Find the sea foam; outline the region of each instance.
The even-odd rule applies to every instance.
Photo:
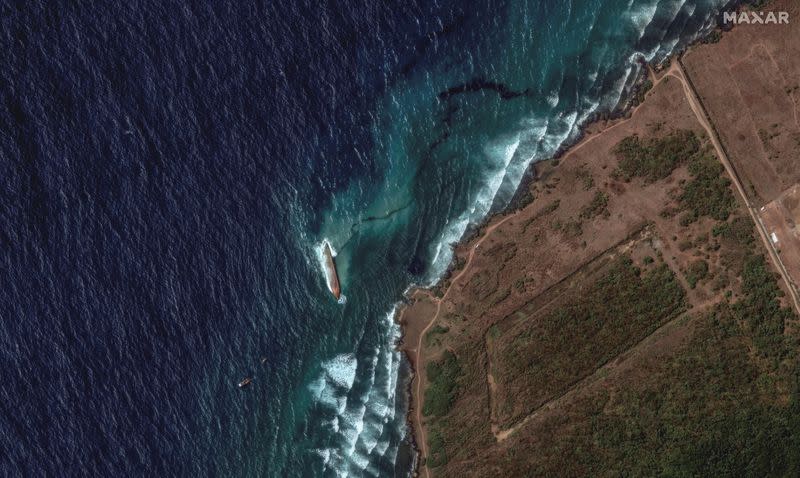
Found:
[[[383,457],[389,449],[396,453],[397,445],[391,443],[392,439],[397,440],[396,431],[403,423],[396,423],[396,396],[398,372],[401,356],[396,346],[401,331],[393,319],[397,306],[382,318],[383,339],[367,358],[362,358],[360,363],[353,354],[342,354],[322,363],[320,374],[310,387],[317,405],[335,415],[330,447],[317,451],[324,458],[324,469],[338,476],[350,476],[354,474],[362,474],[375,459]],[[392,433],[387,433],[387,426],[390,422],[393,426]],[[358,386],[354,389],[356,375],[360,376]]]
[[[662,5],[658,1],[638,2],[630,0],[628,21],[636,40],[617,62],[608,59],[621,53],[604,43],[600,45],[601,50],[590,59],[585,78],[578,91],[553,89],[540,97],[544,110],[525,117],[517,124],[509,125],[509,131],[486,142],[482,150],[484,174],[468,199],[468,206],[448,220],[429,249],[430,260],[426,282],[432,284],[439,280],[452,258],[452,244],[459,240],[470,226],[483,220],[495,204],[504,203],[511,196],[531,163],[552,157],[559,150],[579,137],[581,128],[597,112],[611,112],[628,98],[642,72],[641,60],[659,62],[703,33],[683,37],[680,23],[672,32],[654,27],[680,18],[683,22],[694,15],[696,6],[677,1]],[[318,452],[324,459],[325,472],[337,476],[360,475],[380,475],[376,463],[394,460],[398,451],[397,428],[405,432],[404,417],[398,416],[397,385],[401,356],[395,347],[401,331],[392,319],[395,308],[381,320],[382,342],[357,360],[352,354],[339,355],[323,363],[320,375],[311,386],[317,403],[331,412],[330,445]],[[320,267],[325,270],[321,244],[316,250]],[[708,29],[709,18],[692,20],[704,21]],[[560,86],[566,83],[562,73]]]

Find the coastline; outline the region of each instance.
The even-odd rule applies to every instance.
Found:
[[[414,393],[414,387],[419,379],[416,352],[416,345],[422,336],[422,332],[427,325],[422,322],[421,317],[416,320],[407,318],[416,302],[417,294],[430,296],[430,290],[420,286],[415,286],[407,291],[403,304],[397,309],[394,319],[401,328],[401,336],[398,347],[405,358],[408,366],[408,376],[405,381],[404,391],[405,389],[407,407],[406,420],[410,434],[408,438],[414,456],[411,471],[411,476],[417,476],[421,465],[422,455],[420,447],[421,441],[417,434],[421,428],[420,424],[416,421],[416,412],[418,405],[416,401],[418,394]]]
[[[414,465],[411,476],[421,476],[425,468],[425,476],[429,476],[424,463],[425,449],[426,445],[421,414],[421,388],[425,383],[425,361],[423,342],[425,335],[434,324],[440,312],[437,307],[441,302],[460,272],[467,270],[469,263],[465,256],[492,233],[497,226],[514,217],[532,201],[519,198],[521,191],[527,191],[533,182],[547,178],[550,171],[556,167],[558,159],[568,157],[571,152],[603,132],[625,121],[627,112],[635,109],[638,105],[622,111],[607,119],[598,119],[585,125],[582,129],[581,134],[573,145],[563,149],[556,157],[530,164],[511,202],[504,208],[489,215],[480,223],[469,228],[462,238],[454,245],[453,259],[442,277],[431,287],[415,285],[409,288],[402,303],[395,312],[394,320],[401,328],[401,336],[398,346],[408,362],[410,375],[406,388],[408,408],[407,413],[407,422],[409,426],[411,446],[415,454]],[[431,307],[437,310],[433,313],[426,313],[425,309]],[[544,169],[543,175],[536,169]]]
[[[630,120],[637,109],[643,105],[646,94],[666,76],[671,65],[695,46],[705,43],[710,36],[719,34],[720,28],[715,28],[682,49],[672,54],[657,64],[645,64],[629,95],[614,111],[603,113],[593,113],[582,127],[574,140],[561,146],[551,158],[529,164],[510,201],[503,207],[490,213],[479,223],[468,227],[461,239],[453,244],[453,257],[448,267],[436,283],[430,286],[411,286],[405,294],[403,302],[396,310],[394,320],[401,328],[401,336],[398,347],[408,360],[410,376],[407,380],[407,422],[409,427],[411,447],[416,455],[411,476],[431,476],[425,464],[426,448],[425,428],[421,413],[421,391],[426,383],[425,376],[426,359],[423,341],[428,331],[435,323],[441,311],[441,306],[448,292],[461,273],[469,268],[473,251],[500,225],[516,216],[534,200],[529,194],[532,183],[546,179],[562,160],[567,160],[571,154],[602,134]],[[436,310],[433,314],[425,313],[425,309],[432,307]],[[724,33],[729,34],[731,29],[723,29]]]
[[[461,272],[467,270],[471,256],[470,251],[475,249],[483,240],[489,237],[496,227],[513,218],[531,202],[532,198],[524,196],[533,182],[546,179],[561,159],[565,159],[584,144],[606,131],[626,121],[640,104],[629,104],[616,112],[607,114],[584,125],[581,129],[581,133],[571,145],[561,148],[553,158],[530,164],[512,199],[507,206],[489,215],[480,223],[469,228],[461,239],[455,243],[453,257],[446,271],[438,281],[430,287],[415,285],[409,288],[402,303],[395,312],[394,320],[401,328],[401,337],[398,346],[408,362],[410,376],[406,385],[408,407],[407,422],[409,426],[411,446],[416,456],[411,476],[421,476],[424,468],[425,476],[429,476],[424,463],[425,439],[421,413],[421,388],[425,383],[425,361],[423,342],[425,335],[434,324],[440,312],[436,305],[441,305],[446,294]],[[642,76],[642,81],[651,77],[649,73]],[[430,313],[429,308],[433,308],[436,312]]]
[[[454,246],[453,260],[441,278],[432,286],[412,286],[406,293],[402,304],[397,308],[394,319],[401,329],[399,348],[408,361],[410,375],[406,388],[408,405],[407,422],[409,426],[411,446],[416,456],[411,476],[421,476],[425,465],[423,459],[426,445],[421,415],[420,390],[425,383],[425,361],[423,342],[425,335],[434,324],[439,314],[438,309],[433,313],[426,313],[425,309],[431,307],[436,309],[460,273],[468,268],[470,262],[463,256],[469,256],[469,251],[491,235],[495,228],[504,222],[513,218],[531,202],[532,198],[526,198],[519,193],[527,191],[532,182],[546,179],[550,171],[558,166],[558,161],[562,158],[566,159],[572,151],[611,128],[626,121],[629,113],[636,109],[639,105],[629,105],[624,109],[588,123],[582,127],[581,134],[571,146],[564,148],[553,158],[533,163],[529,166],[512,199],[506,207],[489,215],[480,223],[470,228]]]

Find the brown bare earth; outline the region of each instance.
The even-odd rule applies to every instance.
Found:
[[[793,20],[787,25],[740,25],[730,34],[724,35],[718,44],[702,45],[692,49],[684,56],[683,62],[714,124],[723,143],[751,198],[760,206],[774,200],[784,191],[799,181],[798,154],[800,150],[800,44],[798,38],[797,20],[800,16],[800,3],[791,1],[775,1],[768,8],[773,11],[787,11]]]
[[[797,236],[791,210],[793,192],[800,179],[800,39],[796,20],[787,25],[740,25],[733,34],[724,35],[719,43],[699,46],[691,50],[681,59],[686,71],[737,175],[763,226],[765,237],[774,233],[782,238],[784,247],[775,247],[777,268],[794,285],[800,283],[800,252],[797,248]],[[787,11],[791,18],[800,18],[800,3],[787,0],[770,2],[770,11]],[[786,208],[783,201],[788,201],[790,208]]]
[[[796,288],[800,270],[800,186],[800,168],[796,167],[800,130],[796,120],[799,95],[790,84],[800,78],[800,35],[793,23],[789,32],[776,26],[738,27],[715,44],[699,46],[658,76],[651,91],[629,119],[592,124],[586,137],[560,160],[536,164],[536,180],[529,185],[532,201],[514,213],[497,216],[455,250],[454,269],[436,290],[414,290],[398,318],[405,330],[403,348],[415,367],[410,418],[421,457],[421,476],[794,476],[800,467],[800,387],[797,382]],[[794,4],[773,2],[798,17]]]
[[[775,200],[760,209],[760,217],[783,262],[795,288],[800,284],[800,230],[797,225],[800,221],[800,185],[795,185]]]

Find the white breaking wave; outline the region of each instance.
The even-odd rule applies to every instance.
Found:
[[[393,320],[397,305],[382,319],[383,340],[360,365],[354,354],[341,354],[323,363],[320,375],[309,387],[318,406],[334,415],[330,429],[334,438],[330,447],[316,450],[317,454],[322,457],[324,470],[340,476],[361,475],[377,458],[386,456],[387,452],[397,454],[397,444],[392,444],[390,439],[397,440],[396,429],[386,429],[390,425],[396,427],[396,392],[401,356],[396,346],[401,334],[400,328]],[[357,392],[352,389],[357,374],[361,377]],[[370,474],[377,474],[377,470],[373,470]],[[404,436],[401,430],[400,440]]]
[[[494,167],[478,191],[475,198],[471,209],[463,213],[456,219],[449,222],[440,236],[433,249],[430,283],[431,285],[439,279],[449,265],[453,251],[450,245],[461,239],[469,225],[482,219],[489,211],[506,174],[509,166],[520,143],[520,134],[518,133],[507,138],[498,140],[487,145],[484,150],[484,154]]]
[[[309,389],[317,402],[337,410],[339,415],[344,411],[347,399],[346,394],[352,387],[356,375],[357,361],[354,354],[341,354],[322,364],[323,371],[319,377],[309,385]]]
[[[556,108],[559,103],[560,99],[560,91],[557,89],[553,89],[546,97],[547,104],[552,108]]]
[[[513,135],[513,141],[500,140],[487,146],[487,155],[495,165],[472,202],[474,206],[448,222],[434,245],[428,285],[435,284],[446,269],[452,257],[451,245],[461,239],[469,226],[483,219],[500,192],[510,198],[531,163],[552,157],[563,145],[577,139],[586,121],[597,111],[611,111],[619,107],[623,100],[628,97],[641,74],[642,68],[639,59],[649,62],[661,62],[677,49],[685,46],[708,32],[713,15],[709,14],[705,20],[706,26],[690,37],[678,37],[659,42],[646,51],[633,51],[624,63],[622,73],[617,76],[610,89],[601,96],[579,98],[579,107],[572,111],[554,113],[561,101],[559,90],[551,90],[544,99],[554,115],[548,118],[531,118],[523,122],[523,128]],[[628,20],[641,40],[658,13],[660,2],[656,0],[636,4],[634,0],[628,2]],[[674,21],[682,11],[689,17],[695,14],[696,4],[687,4],[681,0],[666,4],[663,14],[668,24]],[[599,67],[590,72],[591,87],[585,89],[588,96],[599,76]],[[718,0],[715,8],[722,7],[726,0]],[[662,41],[668,32],[665,28],[661,33]]]
[[[655,17],[659,2],[658,0],[655,0],[650,3],[646,3],[639,5],[635,11],[630,11],[629,20],[638,33],[638,39],[641,40],[647,28]]]
[[[615,65],[615,70],[606,70],[606,54],[616,54],[605,44],[595,67],[588,71],[588,85],[574,98],[557,90],[547,91],[542,101],[548,111],[523,119],[518,125],[509,125],[514,132],[501,135],[486,144],[482,152],[488,165],[487,172],[468,203],[472,205],[448,221],[429,251],[432,258],[427,279],[429,285],[438,281],[452,259],[452,244],[461,239],[468,228],[484,219],[497,199],[511,196],[531,163],[552,157],[563,145],[575,140],[587,120],[597,111],[611,111],[627,98],[641,72],[639,60],[660,61],[707,31],[711,24],[706,18],[706,27],[691,38],[660,32],[660,41],[641,46],[626,52],[621,65]],[[403,417],[397,417],[397,389],[401,356],[396,346],[401,332],[394,320],[395,307],[381,321],[382,340],[366,357],[342,354],[324,362],[319,375],[309,386],[316,404],[328,414],[318,424],[331,432],[330,446],[316,450],[326,473],[338,476],[366,475],[379,476],[380,472],[376,465],[382,458],[393,462],[398,452],[397,426],[404,432]],[[641,41],[657,14],[673,22],[681,14],[691,17],[695,14],[695,5],[685,5],[679,1],[670,4],[660,13],[658,1],[636,3],[629,0],[630,23]],[[325,270],[321,244],[315,251],[320,267]],[[358,386],[353,389],[358,374]]]

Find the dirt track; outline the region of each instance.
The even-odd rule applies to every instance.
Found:
[[[800,315],[800,300],[798,300],[798,294],[786,269],[758,213],[748,198],[744,188],[717,135],[716,131],[710,122],[709,117],[698,97],[689,77],[685,73],[680,60],[677,60],[671,68],[668,74],[678,79],[682,84],[686,93],[686,97],[699,122],[706,131],[719,158],[733,182],[755,225],[763,244],[767,250],[773,263],[778,270],[790,294],[794,308]]]

